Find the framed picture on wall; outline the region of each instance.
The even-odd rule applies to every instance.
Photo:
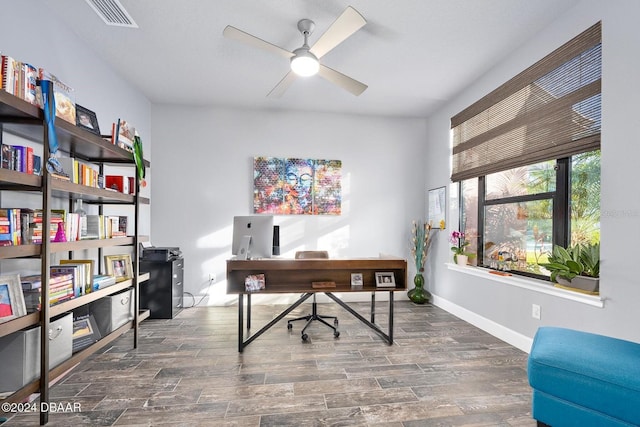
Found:
[[[428,191],[428,200],[427,221],[432,224],[434,228],[446,229],[446,188],[445,186],[429,190]]]

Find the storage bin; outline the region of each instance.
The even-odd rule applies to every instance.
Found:
[[[89,312],[94,315],[95,320],[102,337],[110,333],[134,318],[133,288],[129,288],[117,293],[100,299],[91,303],[89,307]]]
[[[0,392],[11,392],[19,389],[40,376],[40,360],[41,354],[40,337],[41,327],[37,326],[29,329],[22,330],[0,338],[0,388]],[[72,333],[73,325],[71,313],[66,313],[51,320],[49,330],[49,369],[53,368],[71,357],[72,353]]]

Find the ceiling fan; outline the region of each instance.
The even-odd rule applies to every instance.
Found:
[[[222,34],[226,37],[237,40],[282,56],[290,60],[291,69],[277,85],[271,90],[267,96],[280,97],[299,76],[310,76],[317,73],[319,76],[357,96],[366,90],[368,86],[324,65],[318,60],[366,24],[366,20],[353,7],[349,6],[343,12],[311,47],[308,44],[308,38],[315,28],[315,23],[307,18],[299,21],[297,26],[304,38],[303,45],[292,52],[258,38],[232,26],[226,26]]]

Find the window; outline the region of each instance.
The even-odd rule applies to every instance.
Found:
[[[475,245],[469,248],[478,254],[478,265],[494,268],[504,268],[527,275],[550,275],[538,265],[547,261],[547,255],[555,244],[566,246],[565,241],[571,244],[599,242],[600,200],[600,152],[597,150],[566,158],[534,164],[463,181],[461,187],[462,230]],[[569,211],[562,208],[565,204],[558,198],[569,199]],[[568,172],[569,180],[565,179],[565,168]]]
[[[548,276],[548,272],[538,264],[548,261],[546,257],[554,245],[566,246],[579,243],[598,243],[600,239],[600,221],[601,23],[597,24],[587,30],[451,119],[452,131],[452,181],[460,181],[461,219],[460,227],[472,243],[468,249],[477,252],[478,265],[509,270],[525,275]]]

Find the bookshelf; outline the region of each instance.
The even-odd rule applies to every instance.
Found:
[[[40,347],[40,377],[5,397],[2,402],[20,402],[37,392],[41,402],[49,402],[49,387],[52,380],[64,374],[78,363],[129,330],[133,329],[133,347],[138,347],[138,324],[149,316],[149,311],[139,311],[139,284],[149,279],[149,273],[139,274],[139,243],[149,239],[139,234],[140,204],[149,204],[149,199],[139,196],[139,182],[136,176],[136,194],[125,194],[106,189],[91,187],[53,178],[44,167],[49,154],[48,136],[43,111],[37,107],[0,89],[0,132],[8,133],[42,146],[43,154],[42,175],[33,175],[0,168],[0,192],[27,192],[35,195],[40,200],[43,213],[43,243],[0,247],[0,264],[6,260],[36,258],[40,260],[40,273],[42,277],[41,295],[49,295],[49,269],[53,254],[68,253],[71,259],[76,251],[94,251],[91,256],[101,265],[102,250],[109,247],[127,247],[134,261],[132,278],[52,306],[48,305],[48,298],[42,298],[43,303],[40,311],[0,323],[0,338],[34,326],[39,326],[42,331],[48,331],[50,322],[53,317],[129,288],[133,289],[134,319],[113,331],[94,344],[76,353],[56,367],[49,369],[49,349],[48,334],[41,333]],[[51,222],[51,211],[55,199],[69,202],[70,212],[73,201],[80,198],[87,204],[97,205],[101,213],[104,205],[129,205],[133,212],[133,235],[106,239],[84,240],[55,243],[46,238]],[[89,132],[57,118],[55,129],[60,150],[67,155],[98,165],[102,171],[106,165],[131,166],[135,176],[135,162],[132,154]],[[40,412],[40,425],[48,423],[48,413]]]

